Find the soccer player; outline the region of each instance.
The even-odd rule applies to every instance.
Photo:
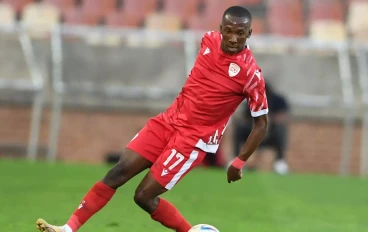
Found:
[[[134,197],[134,201],[156,221],[169,228],[179,232],[187,232],[192,226],[181,214],[176,207],[159,196],[174,187],[189,171],[200,163],[207,153],[216,153],[230,117],[242,101],[246,98],[254,120],[254,125],[252,131],[239,155],[228,168],[227,177],[228,184],[241,179],[241,170],[247,160],[259,145],[266,133],[268,122],[268,108],[265,91],[265,83],[261,72],[246,42],[252,33],[251,26],[252,17],[248,10],[239,6],[234,6],[229,8],[224,12],[219,32],[208,32],[203,36],[200,50],[193,68],[182,90],[169,108],[155,117],[151,118],[139,133],[129,143],[119,161],[106,175],[102,180],[97,182],[86,194],[78,207],[64,226],[56,226],[49,224],[44,219],[38,219],[36,223],[38,228],[42,232],[76,232],[92,216],[105,206],[113,196],[118,188],[122,186],[139,173],[149,168],[150,170],[136,189]]]

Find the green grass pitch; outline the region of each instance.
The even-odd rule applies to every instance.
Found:
[[[172,190],[163,196],[176,205],[192,224],[207,223],[218,227],[221,232],[368,232],[368,180],[354,177],[344,177],[293,174],[286,176],[279,176],[274,174],[256,173],[245,173],[241,181],[231,184],[226,183],[226,172],[222,170],[212,170],[199,168],[190,173]],[[78,205],[81,199],[89,188],[106,173],[109,167],[102,165],[90,165],[33,163],[0,159],[0,231],[36,232],[35,225],[36,218],[41,217],[54,224],[63,224]],[[164,228],[158,223],[151,220],[149,216],[135,205],[133,199],[134,190],[143,175],[139,175],[120,189],[109,204],[89,221],[80,231],[85,232],[156,232],[171,231]]]

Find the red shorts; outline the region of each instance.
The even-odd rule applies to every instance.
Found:
[[[183,137],[170,125],[158,116],[157,117],[150,119],[145,126],[129,143],[126,148],[134,151],[153,163],[150,171],[154,178],[164,187],[169,190],[173,188],[189,171],[202,162],[206,154],[204,151],[188,144],[183,141]]]

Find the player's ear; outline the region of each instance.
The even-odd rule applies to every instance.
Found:
[[[219,28],[221,33],[222,31],[222,24],[221,23]]]
[[[247,38],[250,38],[252,34],[252,28],[251,30],[250,28],[249,33]]]

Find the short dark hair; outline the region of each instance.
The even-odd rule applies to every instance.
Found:
[[[234,16],[237,17],[246,18],[250,21],[252,21],[252,17],[250,12],[245,8],[241,6],[234,6],[230,7],[224,12],[222,20],[223,19],[228,15]]]

